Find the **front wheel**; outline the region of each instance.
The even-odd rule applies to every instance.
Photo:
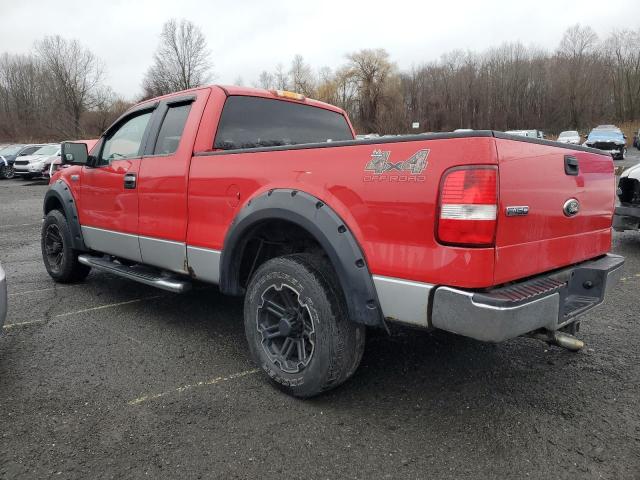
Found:
[[[41,232],[41,245],[42,255],[45,267],[50,276],[57,282],[64,283],[69,283],[82,280],[88,275],[91,268],[78,262],[78,253],[72,247],[71,239],[72,235],[65,216],[59,210],[52,210],[46,216],[44,220]]]
[[[365,327],[349,321],[345,300],[334,273],[327,261],[318,256],[303,254],[297,254],[272,259],[261,265],[250,280],[244,305],[244,317],[245,331],[253,359],[279,388],[291,395],[304,398],[311,397],[338,386],[347,380],[357,369],[363,354],[365,339]]]
[[[12,165],[3,165],[0,169],[0,178],[9,179],[11,179],[15,177],[14,169]]]

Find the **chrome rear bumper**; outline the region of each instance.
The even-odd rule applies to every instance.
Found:
[[[618,255],[608,254],[602,257],[505,287],[479,292],[446,287],[437,287],[433,295],[433,304],[431,316],[431,325],[436,328],[488,342],[499,342],[541,329],[556,330],[574,322],[584,313],[603,302],[606,293],[621,277],[624,258]]]

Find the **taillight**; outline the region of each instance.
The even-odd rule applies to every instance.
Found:
[[[452,245],[461,245],[478,247],[483,246],[493,246],[495,239],[495,235],[497,220],[497,168],[492,166],[468,166],[464,167],[456,167],[445,172],[441,184],[439,202],[439,217],[436,231],[439,242]]]

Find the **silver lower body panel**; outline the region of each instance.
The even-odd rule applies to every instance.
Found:
[[[383,312],[384,317],[388,320],[407,324],[425,328],[429,327],[428,320],[428,312],[430,292],[435,286],[430,284],[383,276],[373,275],[373,279],[379,302]]]
[[[221,251],[198,247],[189,246],[182,242],[167,240],[112,231],[94,227],[82,226],[82,232],[85,244],[89,249],[102,253],[129,260],[142,264],[190,276],[202,281],[219,284],[219,275]]]
[[[105,253],[129,260],[142,263],[142,259],[138,235],[116,232],[94,227],[82,226],[81,228],[84,242],[87,247],[98,252]]]
[[[186,262],[186,247],[185,243],[140,236],[139,242],[141,253],[142,263],[175,272],[180,273],[187,274],[188,270]]]
[[[187,246],[187,258],[189,267],[191,271],[190,274],[196,279],[216,284],[219,284],[220,274],[220,265],[221,251],[191,246]]]

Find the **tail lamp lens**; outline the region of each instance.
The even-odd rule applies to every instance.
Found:
[[[442,243],[453,245],[478,246],[490,246],[494,245],[497,220],[497,168],[489,166],[472,166],[468,167],[457,167],[446,172],[441,183],[439,203],[439,214],[437,230],[437,238]]]

